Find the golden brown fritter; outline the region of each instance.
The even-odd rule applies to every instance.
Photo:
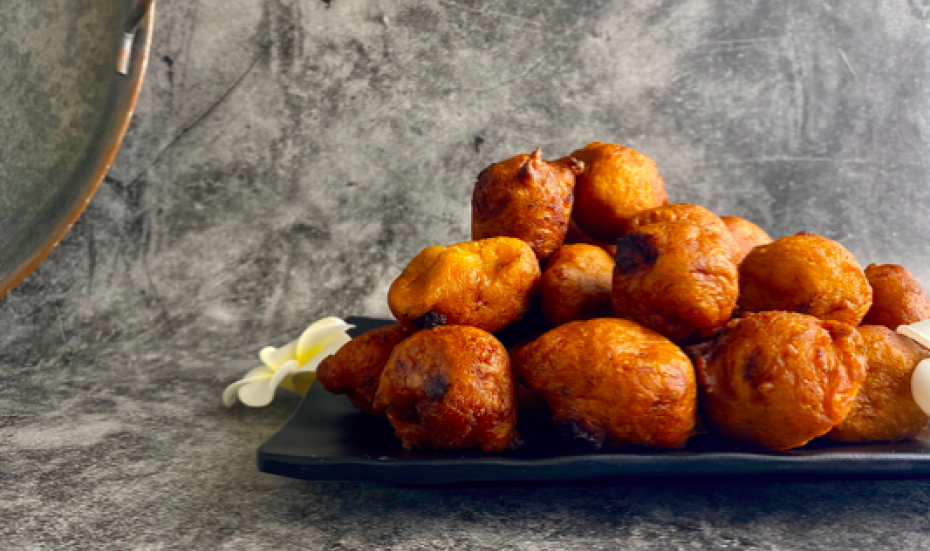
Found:
[[[603,242],[612,243],[626,232],[629,218],[640,211],[664,205],[668,200],[663,181],[657,170],[655,162],[648,157],[627,147],[614,144],[594,142],[570,155],[585,164],[585,170],[576,180],[575,193],[574,218],[579,227],[587,236]]]
[[[567,244],[577,244],[579,243],[593,245],[603,249],[606,252],[613,258],[616,254],[616,243],[607,243],[595,240],[584,234],[580,229],[574,220],[570,220],[569,227],[564,243]]]
[[[930,297],[919,281],[902,266],[894,265],[872,265],[866,268],[865,275],[873,291],[873,299],[871,308],[863,320],[864,324],[885,326],[895,331],[899,325],[908,325],[930,318]]]
[[[804,445],[812,439],[828,432],[846,417],[853,405],[857,392],[867,373],[862,339],[851,325],[834,321],[824,321],[808,315],[784,312],[765,312],[747,315],[729,323],[705,356],[697,358],[696,365],[700,385],[702,410],[707,421],[721,434],[735,441],[761,448],[782,450]]]
[[[802,232],[753,249],[740,265],[740,308],[747,312],[761,312],[778,310],[808,314],[824,320],[836,320],[857,327],[872,304],[872,291],[864,273],[854,257],[838,242],[807,232]]]
[[[689,344],[706,340],[717,332],[730,319],[739,293],[738,270],[732,259],[732,253],[716,231],[689,224],[659,223],[638,228],[619,241],[614,273],[612,294],[615,312],[618,316],[634,320],[656,331],[678,343]]]
[[[539,264],[531,248],[523,240],[501,237],[457,244],[446,247],[438,245],[426,248],[416,256],[392,285],[388,294],[389,307],[398,321],[408,328],[427,328],[439,325],[470,325],[491,332],[497,331],[520,319],[529,305],[530,296],[540,277]]]
[[[373,329],[353,339],[342,347],[337,353],[324,359],[317,368],[316,376],[326,391],[335,394],[345,394],[358,409],[369,414],[380,414],[374,410],[372,405],[379,383],[381,374],[394,348],[412,333],[397,323]]]
[[[542,305],[547,321],[554,327],[576,320],[585,320],[613,315],[613,306],[611,296],[612,276],[614,261],[604,250],[596,246],[584,244],[571,244],[562,246],[549,261],[540,281],[540,292]]]
[[[926,428],[930,418],[922,411],[913,398],[911,390],[911,377],[918,363],[930,357],[928,353],[909,339],[898,335],[892,330],[882,326],[862,326],[857,329],[863,341],[868,370],[866,378],[859,390],[852,408],[844,421],[826,435],[830,439],[847,442],[874,442],[903,440],[917,436]]]
[[[696,408],[696,383],[692,364],[680,349],[662,336],[632,321],[619,319],[598,319],[568,323],[553,330],[513,354],[514,369],[518,376],[546,401],[563,440],[577,451],[595,451],[603,446],[613,448],[629,444],[657,447],[679,448],[685,444],[695,424]]]
[[[406,449],[429,448],[454,449],[480,448],[486,451],[501,451],[511,445],[516,419],[515,387],[507,351],[497,339],[483,330],[465,326],[442,326],[416,333],[395,348],[382,374],[374,405],[377,410],[383,409]]]
[[[541,151],[538,147],[532,155],[518,155],[507,160],[489,166],[479,174],[472,197],[472,238],[476,240],[492,237],[515,237],[528,243],[540,261],[548,259],[564,241],[567,233],[573,204],[575,177],[583,171],[583,163],[570,157],[556,162],[548,162],[542,158]]]
[[[773,240],[763,229],[747,219],[735,216],[724,216],[720,218],[725,224],[738,247],[739,254],[738,263],[742,261],[754,247],[771,243]]]
[[[631,217],[627,225],[628,231],[632,231],[651,224],[660,223],[679,223],[692,224],[717,233],[720,239],[732,253],[734,262],[740,261],[739,248],[722,219],[708,209],[698,205],[686,203],[672,203],[663,206],[639,212]]]

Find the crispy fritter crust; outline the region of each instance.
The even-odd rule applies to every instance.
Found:
[[[613,307],[611,293],[614,261],[604,250],[594,245],[580,244],[573,244],[562,246],[549,261],[540,281],[540,292],[543,310],[547,321],[554,327],[576,320],[585,320],[613,315]]]
[[[848,442],[874,442],[903,440],[917,436],[926,428],[930,419],[914,401],[911,390],[911,377],[918,363],[930,357],[928,353],[909,339],[898,335],[889,328],[881,326],[860,326],[858,331],[863,340],[868,367],[868,374],[857,395],[852,409],[843,422],[827,434],[830,439]]]
[[[570,157],[556,162],[548,162],[542,158],[541,151],[538,147],[532,155],[518,155],[509,159],[489,166],[479,174],[472,198],[472,238],[476,240],[494,237],[515,237],[528,243],[540,261],[548,259],[562,244],[567,234],[574,198],[575,177],[583,171],[584,164]]]
[[[675,223],[690,224],[700,226],[706,230],[717,233],[719,238],[732,253],[733,260],[738,263],[740,259],[739,252],[739,247],[733,238],[722,219],[708,209],[698,205],[686,203],[672,203],[659,207],[639,212],[630,218],[627,225],[628,231],[632,232],[642,227],[658,223]]]
[[[489,333],[473,327],[459,326],[442,326],[416,333],[395,348],[382,373],[374,404],[376,410],[384,410],[406,449],[429,448],[454,449],[480,448],[486,451],[499,451],[508,448],[512,442],[517,413],[514,382],[507,352],[503,345]]]
[[[358,409],[365,413],[376,415],[383,414],[375,411],[372,404],[379,384],[381,374],[394,348],[412,333],[397,323],[373,329],[355,338],[346,344],[335,354],[324,359],[317,368],[316,375],[325,390],[334,394],[345,394]]]
[[[824,320],[836,320],[858,327],[872,303],[872,290],[863,271],[853,256],[838,242],[807,232],[802,232],[753,249],[740,265],[740,308],[747,312],[761,312],[778,310],[808,314]]]
[[[738,263],[740,263],[749,253],[755,247],[771,243],[773,240],[761,227],[746,219],[736,216],[723,216],[721,218],[735,242],[738,248]]]
[[[662,336],[632,321],[617,319],[598,319],[568,323],[548,332],[534,342],[514,352],[514,369],[518,376],[546,401],[563,440],[578,451],[595,451],[603,446],[614,448],[630,444],[646,446],[677,448],[685,444],[694,427],[696,414],[696,383],[692,364],[680,349]]]
[[[614,144],[594,142],[570,155],[585,164],[585,170],[576,180],[574,218],[580,229],[589,237],[607,243],[611,243],[626,233],[628,219],[638,212],[666,204],[668,200],[663,181],[652,159],[627,147]]]
[[[631,217],[628,222],[628,229],[631,231],[650,224],[666,222],[675,223],[688,223],[714,229],[722,233],[726,233],[727,229],[722,219],[709,210],[699,205],[687,203],[672,203],[662,206],[638,212]]]
[[[895,331],[899,325],[908,325],[930,318],[930,297],[919,281],[902,266],[894,265],[878,265],[872,264],[866,268],[865,275],[873,291],[873,299],[871,308],[863,320],[863,324],[885,326]]]
[[[784,312],[766,312],[747,315],[730,323],[703,357],[697,358],[696,365],[701,391],[702,410],[717,432],[735,441],[759,448],[782,450],[804,445],[812,439],[828,432],[845,418],[853,406],[858,389],[865,378],[867,370],[862,338],[851,325],[834,321],[824,321],[808,315]]]
[[[739,293],[738,270],[730,251],[718,232],[694,225],[668,222],[644,226],[633,231],[619,241],[613,280],[613,299],[615,311],[618,316],[634,320],[660,333],[677,343],[688,344],[709,339],[730,319]]]
[[[520,319],[529,305],[530,296],[540,277],[539,264],[531,248],[523,240],[501,237],[457,244],[446,247],[438,245],[429,247],[418,254],[392,285],[388,294],[389,307],[397,320],[408,329],[433,327],[439,325],[470,325],[491,332],[497,331]]]

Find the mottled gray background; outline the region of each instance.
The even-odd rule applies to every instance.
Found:
[[[930,284],[928,153],[930,130],[930,0],[702,0],[622,1],[532,0],[161,0],[153,56],[139,108],[117,162],[86,213],[51,257],[0,305],[0,546],[4,549],[585,549],[925,549],[930,547],[930,483],[922,481],[587,486],[415,490],[359,483],[305,483],[256,473],[254,449],[284,422],[298,402],[286,398],[263,410],[221,407],[220,390],[254,364],[261,345],[284,342],[320,315],[386,314],[385,289],[411,256],[428,245],[466,239],[473,177],[487,164],[540,145],[548,157],[560,156],[594,139],[627,144],[657,159],[673,200],[700,202],[720,212],[748,216],[778,237],[804,228],[841,240],[863,262],[903,262]]]

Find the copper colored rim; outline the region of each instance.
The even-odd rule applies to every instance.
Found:
[[[132,70],[129,76],[119,78],[130,79],[128,94],[128,109],[118,116],[116,132],[110,143],[105,145],[104,153],[99,156],[88,184],[75,202],[73,207],[51,233],[46,240],[30,257],[11,273],[0,281],[0,300],[39,266],[65,236],[84,211],[109,170],[119,150],[124,137],[127,131],[139,97],[148,63],[154,26],[155,7],[154,2],[138,31],[142,40],[138,39],[132,58]]]

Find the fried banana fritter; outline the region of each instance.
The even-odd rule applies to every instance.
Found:
[[[416,256],[392,285],[388,294],[389,307],[398,321],[407,328],[428,328],[440,325],[469,325],[491,332],[497,331],[520,319],[528,307],[531,295],[540,277],[539,264],[531,248],[524,241],[514,238],[500,237],[456,244],[447,247],[438,245],[427,248]]]
[[[407,449],[427,448],[454,449],[480,448],[487,452],[507,449],[512,443],[517,413],[514,382],[507,350],[494,336],[480,329],[464,326],[442,326],[416,333],[395,348],[382,374],[374,403],[375,410],[384,410],[397,435]]]
[[[397,323],[373,329],[353,339],[342,347],[337,353],[324,359],[317,368],[316,376],[326,391],[335,394],[345,394],[358,409],[369,414],[381,414],[375,411],[372,404],[380,381],[380,376],[394,348],[412,333]]]
[[[873,291],[872,305],[863,320],[863,324],[885,326],[895,331],[899,325],[908,325],[930,318],[930,298],[921,283],[903,267],[896,265],[872,265],[866,268],[865,275]]]
[[[681,344],[689,344],[709,339],[731,319],[738,295],[738,269],[732,258],[732,253],[717,231],[690,224],[665,222],[644,226],[633,231],[619,241],[613,280],[612,294],[615,312],[618,316],[634,320]]]
[[[872,290],[864,273],[854,257],[838,242],[807,232],[802,232],[753,249],[740,265],[740,290],[739,307],[745,312],[761,312],[778,310],[808,314],[824,320],[836,320],[858,327],[872,303]]]
[[[738,248],[738,263],[740,263],[755,247],[771,243],[773,240],[763,229],[747,219],[735,216],[724,216],[720,218],[725,224],[734,240]]]
[[[594,245],[580,244],[571,244],[562,246],[549,261],[540,281],[540,292],[542,305],[547,321],[554,327],[576,320],[583,320],[611,316],[613,312],[611,293],[614,261],[604,250]]]
[[[477,240],[492,237],[511,237],[520,239],[528,243],[540,261],[548,259],[562,244],[567,234],[574,198],[575,177],[583,171],[584,164],[570,157],[556,162],[549,162],[542,158],[541,151],[538,147],[533,154],[516,156],[488,167],[479,174],[472,197],[472,238]]]
[[[840,322],[823,320],[803,314],[784,312],[765,312],[746,315],[729,323],[704,356],[697,358],[696,365],[701,391],[702,410],[710,424],[721,434],[735,441],[759,448],[783,450],[804,445],[812,439],[828,432],[845,418],[852,408],[858,391],[867,371],[862,339],[853,326]]]
[[[686,355],[668,339],[632,321],[619,319],[597,319],[569,323],[546,333],[536,341],[517,350],[513,357],[515,373],[548,404],[560,434],[567,445],[578,451],[596,451],[602,447],[617,448],[628,444],[656,447],[679,448],[685,444],[695,424],[696,412],[696,385],[693,367]]]
[[[908,338],[900,336],[890,329],[882,326],[862,326],[857,329],[863,341],[868,368],[868,374],[857,395],[852,409],[843,422],[826,435],[831,439],[846,442],[874,442],[903,440],[917,436],[925,429],[930,419],[915,402],[911,389],[911,377],[918,363],[925,359],[930,358],[930,354]]]
[[[574,213],[575,222],[586,235],[601,242],[612,243],[626,233],[628,219],[638,212],[666,204],[668,200],[663,181],[652,159],[627,147],[613,144],[595,142],[571,154],[572,158],[582,161],[585,166],[584,172],[576,178]]]

